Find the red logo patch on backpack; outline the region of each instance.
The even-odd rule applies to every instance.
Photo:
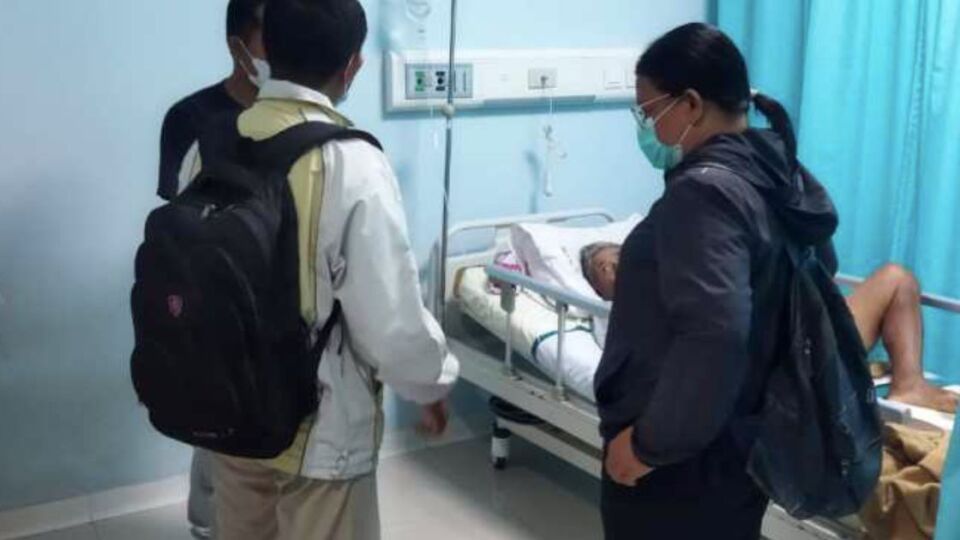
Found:
[[[178,319],[183,315],[184,302],[183,297],[179,295],[170,295],[167,299],[167,307],[170,314],[174,319]]]

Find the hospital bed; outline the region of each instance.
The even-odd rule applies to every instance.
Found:
[[[490,457],[495,468],[505,468],[510,455],[510,437],[518,436],[598,478],[602,470],[602,442],[598,432],[599,419],[589,383],[584,384],[584,371],[589,372],[590,379],[599,355],[589,354],[594,360],[577,358],[587,335],[591,340],[589,318],[609,316],[609,306],[597,300],[491,264],[497,255],[510,250],[509,231],[513,225],[531,223],[572,224],[589,220],[613,223],[613,215],[599,208],[574,211],[531,215],[463,223],[451,228],[448,240],[454,246],[462,238],[486,232],[493,240],[480,248],[464,249],[448,257],[445,267],[436,270],[445,272],[445,328],[453,351],[461,361],[462,377],[492,395],[496,406]],[[772,540],[822,540],[858,538],[862,535],[856,519],[797,521],[777,506],[771,506],[764,523],[764,536]],[[881,401],[881,413],[889,421],[948,430],[954,425],[952,415]],[[946,298],[925,296],[924,304],[960,313],[960,303]],[[860,280],[843,276],[841,284],[854,285]],[[551,354],[537,354],[547,346]]]

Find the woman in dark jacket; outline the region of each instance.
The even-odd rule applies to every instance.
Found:
[[[819,246],[826,266],[836,269],[830,240],[837,226],[837,214],[823,187],[797,162],[795,137],[789,118],[779,102],[751,90],[744,59],[730,39],[712,26],[698,23],[681,26],[658,39],[638,61],[637,113],[640,148],[655,166],[666,170],[664,195],[625,242],[622,251],[607,342],[595,382],[603,435],[607,445],[601,507],[607,539],[757,539],[768,500],[744,470],[751,442],[750,419],[759,409],[766,374],[772,363],[780,311],[790,277],[785,243]],[[772,130],[749,129],[746,115],[751,104],[767,117]]]

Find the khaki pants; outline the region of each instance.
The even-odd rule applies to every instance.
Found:
[[[272,469],[257,461],[215,455],[214,489],[216,505],[216,539],[221,540],[380,540],[380,528],[376,481],[374,474],[347,481],[324,481],[289,475]]]

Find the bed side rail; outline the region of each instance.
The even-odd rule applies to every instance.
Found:
[[[555,302],[557,313],[557,357],[556,374],[554,378],[554,397],[559,401],[567,400],[566,382],[564,378],[565,347],[567,319],[571,307],[578,308],[594,316],[609,317],[610,309],[606,304],[571,291],[535,280],[523,274],[490,265],[485,268],[489,278],[500,286],[501,307],[507,312],[506,330],[507,340],[505,346],[504,362],[506,374],[512,377],[517,376],[512,359],[513,354],[512,335],[512,318],[515,307],[515,301],[518,288],[539,294]]]
[[[516,286],[528,291],[542,295],[558,304],[580,309],[588,313],[592,316],[609,317],[610,307],[604,303],[572,291],[539,281],[520,273],[491,265],[486,267],[486,273],[496,283]]]
[[[583,310],[594,316],[609,317],[610,307],[603,303],[571,291],[538,281],[528,276],[491,265],[486,268],[487,275],[496,281],[517,286],[530,291],[540,294],[557,301]],[[960,300],[940,295],[925,293],[921,297],[921,303],[926,306],[954,313],[960,314]],[[838,284],[846,286],[855,286],[863,283],[866,279],[853,276],[840,274],[835,278]]]

